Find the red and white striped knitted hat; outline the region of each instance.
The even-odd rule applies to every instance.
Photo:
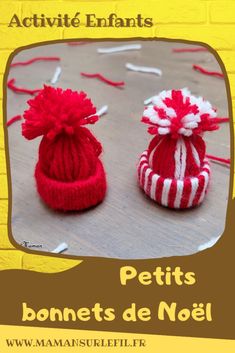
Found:
[[[216,122],[216,111],[212,107],[210,103],[202,98],[193,96],[186,88],[179,90],[175,90],[163,91],[158,95],[152,98],[152,104],[145,109],[143,115],[142,122],[149,124],[148,132],[154,136],[148,147],[148,149],[142,153],[138,165],[138,179],[141,187],[148,196],[158,203],[166,207],[178,209],[189,208],[198,205],[203,201],[208,187],[210,175],[210,169],[208,161],[206,158],[206,148],[205,143],[201,135],[205,131],[210,131],[218,129]]]

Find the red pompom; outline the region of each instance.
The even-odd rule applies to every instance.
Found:
[[[148,132],[154,135],[170,135],[174,138],[178,138],[181,136],[189,137],[193,135],[199,135],[205,131],[210,131],[218,129],[216,118],[216,112],[208,101],[206,101],[201,97],[195,97],[186,89],[177,90],[163,91],[158,95],[152,98],[152,104],[146,108],[143,115],[142,122],[150,125]]]
[[[83,125],[95,123],[98,119],[98,116],[94,115],[96,113],[96,109],[93,105],[90,99],[89,100],[84,92],[79,93],[70,89],[64,90],[64,91],[60,88],[55,88],[48,86],[44,86],[44,88],[35,98],[28,101],[29,109],[25,111],[23,116],[26,122],[22,124],[22,132],[23,136],[30,140],[42,135],[44,135],[51,139],[63,132],[68,135],[71,135],[75,133],[77,129]]]

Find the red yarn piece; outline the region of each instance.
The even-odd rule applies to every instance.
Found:
[[[92,78],[96,78],[105,83],[112,86],[119,86],[117,87],[125,85],[124,81],[116,82],[109,79],[105,78],[102,74],[98,73],[93,74],[81,72],[80,74],[85,77]]]
[[[206,48],[201,47],[197,47],[195,48],[174,48],[173,47],[172,52],[176,53],[180,53],[195,52],[204,52],[209,50]]]
[[[11,67],[21,66],[25,66],[30,65],[38,61],[59,61],[61,60],[60,57],[36,57],[31,59],[30,59],[26,61],[12,63],[10,66]]]
[[[12,90],[14,92],[19,93],[23,93],[31,95],[35,95],[35,94],[40,92],[42,90],[40,89],[29,89],[15,86],[15,79],[13,78],[9,80],[7,84],[8,88]]]
[[[230,119],[226,117],[217,117],[219,118],[215,118],[213,119],[215,123],[220,124],[221,123],[225,123],[230,121]]]
[[[195,65],[194,63],[193,68],[194,70],[198,71],[203,74],[211,76],[219,77],[220,78],[224,78],[224,77],[223,73],[222,73],[215,71],[211,71],[207,70],[202,67],[198,65]]]
[[[7,126],[7,127],[13,124],[13,123],[22,119],[21,115],[16,115],[18,116],[15,116],[8,120],[6,124]]]
[[[38,192],[47,205],[54,209],[66,211],[86,209],[99,203],[103,200],[106,192],[106,179],[102,163],[99,158],[102,151],[102,146],[91,132],[84,126],[88,124],[94,124],[98,119],[95,108],[84,92],[75,92],[69,89],[63,91],[61,88],[55,88],[44,85],[44,89],[33,99],[28,101],[29,109],[24,112],[24,117],[25,121],[22,125],[22,135],[26,138],[30,140],[42,135],[43,136],[39,148],[39,159],[35,171]]]
[[[219,157],[213,155],[209,155],[207,154],[206,156],[213,161],[220,162],[225,164],[230,165],[231,162],[230,159],[227,159]]]
[[[138,166],[138,177],[140,185],[147,195],[158,203],[164,206],[177,209],[188,208],[198,205],[203,201],[209,184],[210,170],[206,155],[206,145],[201,135],[206,131],[212,131],[218,129],[219,118],[216,118],[216,113],[211,104],[200,97],[195,97],[186,89],[180,90],[163,91],[157,96],[152,99],[153,105],[148,106],[145,110],[143,116],[142,121],[150,126],[147,131],[154,136],[147,149],[142,154]]]

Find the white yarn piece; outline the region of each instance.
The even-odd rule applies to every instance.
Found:
[[[101,116],[107,113],[108,109],[108,105],[106,105],[102,106],[97,112],[96,115]]]
[[[159,175],[155,174],[154,174],[152,178],[152,182],[150,192],[150,197],[154,200],[156,200],[156,188],[157,182],[160,177]]]
[[[51,252],[54,253],[61,253],[68,249],[68,247],[67,243],[64,242],[60,244]]]
[[[145,193],[147,191],[148,183],[148,179],[149,175],[151,172],[152,171],[151,168],[148,168],[145,173],[145,182],[144,187]]]
[[[193,203],[194,197],[195,199],[196,191],[197,193],[199,183],[198,178],[194,177],[190,179],[191,183],[191,191],[187,207],[191,207]]]
[[[169,91],[163,90],[165,91],[160,92],[160,94],[157,94],[146,99],[145,99],[144,103],[145,105],[152,104],[156,105],[160,104],[160,105],[162,104],[161,101],[162,100],[166,98],[170,98],[171,97],[170,92],[172,91],[168,90]],[[160,96],[160,100],[159,98]],[[183,92],[183,89],[182,90]]]
[[[132,71],[146,73],[150,73],[154,74],[158,76],[162,76],[162,71],[158,68],[153,67],[141,66],[135,65],[131,63],[126,63],[126,68]]]
[[[207,171],[204,171],[199,174],[203,175],[204,179],[204,185],[203,189],[201,193],[201,195],[199,199],[199,203],[201,203],[205,195],[205,193],[207,189],[209,181],[209,175]]]
[[[185,143],[183,139],[181,138],[177,140],[175,154],[174,153],[175,167],[175,179],[178,179],[183,180],[185,176],[186,165],[186,161],[187,153]]]
[[[152,104],[152,101],[155,96],[151,96],[153,97],[150,97],[144,100],[144,105],[147,105]]]
[[[100,117],[106,114],[108,110],[108,105],[105,105],[101,107],[96,113],[97,114],[93,114],[88,117],[90,118],[94,116],[98,116]]]
[[[60,66],[59,66],[57,67],[56,68],[54,74],[50,82],[52,85],[56,84],[61,74],[62,70]]]
[[[167,206],[168,206],[168,197],[170,189],[172,183],[172,179],[170,179],[166,178],[165,180],[164,178],[164,181],[163,185],[161,201],[162,205]]]
[[[209,241],[205,243],[198,246],[198,251],[201,251],[211,247],[215,245],[219,239],[221,237],[215,237],[213,238]]]
[[[141,44],[132,44],[128,45],[125,45],[112,47],[102,48],[97,48],[97,52],[101,54],[115,53],[120,52],[132,50],[139,50],[143,47],[142,46]]]
[[[180,180],[177,180],[177,190],[174,203],[174,208],[180,208],[180,205],[183,191],[184,185],[184,181]]]

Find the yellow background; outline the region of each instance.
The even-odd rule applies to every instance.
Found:
[[[12,352],[23,353],[31,352],[35,353],[42,352],[50,353],[54,352],[58,353],[83,352],[95,353],[99,352],[120,353],[190,353],[234,353],[235,349],[235,341],[222,339],[215,339],[183,337],[167,336],[155,335],[123,333],[105,332],[61,329],[25,327],[15,326],[13,330],[12,326],[0,326],[0,346],[4,353]],[[135,339],[144,339],[146,342],[146,346],[138,348],[131,347],[127,348],[123,348],[107,347],[109,348],[86,347],[82,348],[76,347],[75,348],[69,347],[34,347],[31,349],[28,347],[22,347],[14,348],[6,346],[6,339],[13,339],[44,339],[45,341],[56,339],[68,340],[75,339],[126,339],[130,340]]]

